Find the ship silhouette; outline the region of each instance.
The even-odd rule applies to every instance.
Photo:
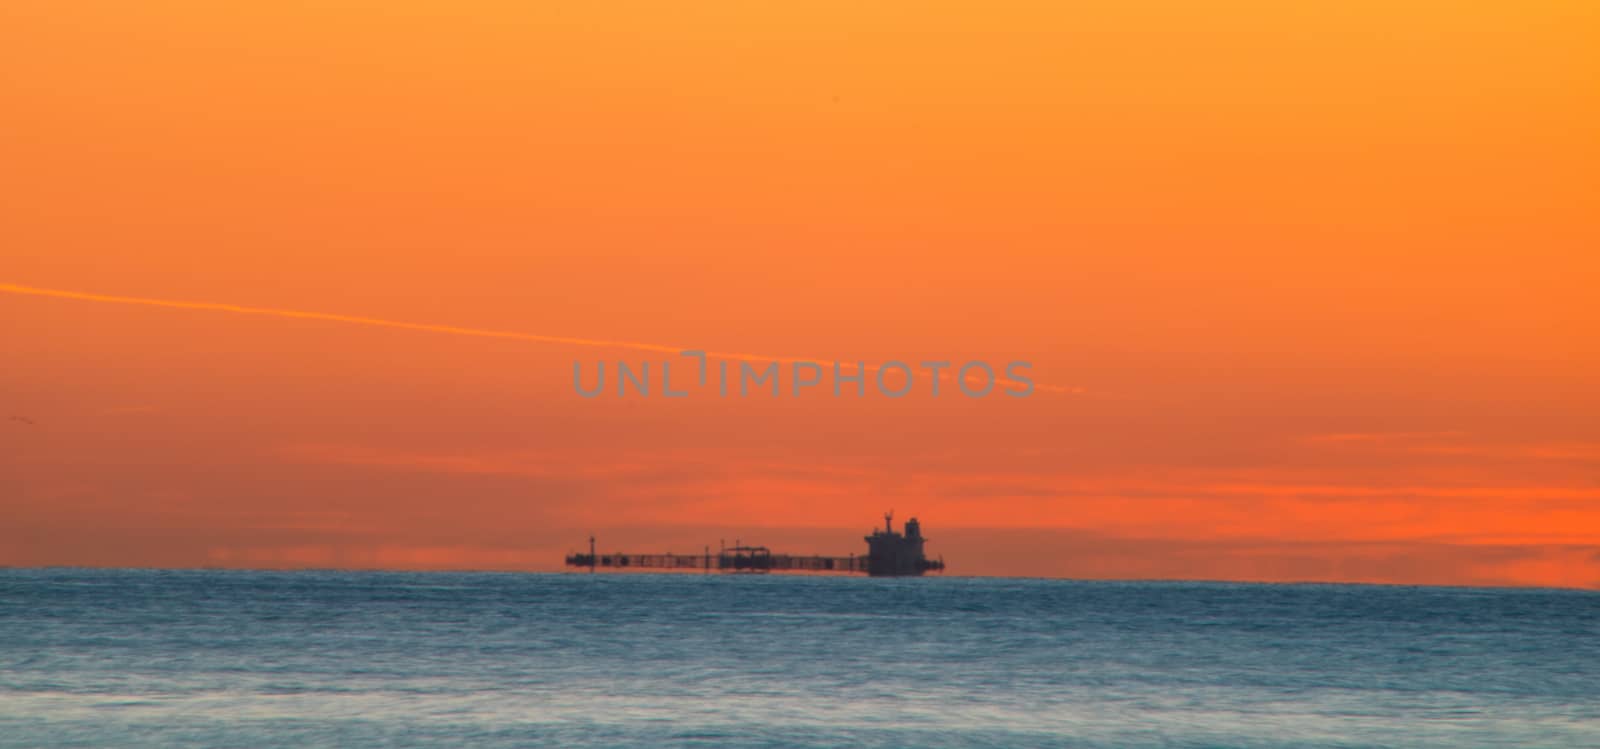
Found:
[[[733,547],[722,546],[714,555],[708,545],[702,554],[663,554],[597,553],[595,537],[589,537],[589,553],[570,553],[565,559],[567,566],[597,569],[623,569],[645,571],[668,570],[692,570],[761,573],[773,571],[791,571],[865,573],[871,576],[920,576],[930,571],[944,571],[944,559],[928,559],[925,553],[927,538],[922,535],[919,521],[914,517],[906,521],[903,533],[893,530],[893,512],[885,513],[885,525],[866,536],[867,552],[864,556],[808,556],[774,553],[766,546],[748,546],[737,542]]]

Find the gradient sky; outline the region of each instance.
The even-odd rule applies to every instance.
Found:
[[[593,531],[605,550],[684,551],[736,537],[793,552],[852,553],[883,510],[918,516],[954,574],[1600,586],[1600,7],[1592,2],[1325,2],[853,3],[433,2],[260,3],[7,1],[0,14],[0,284],[831,361],[1031,360],[1034,380],[1057,388],[1025,399],[965,397],[578,399],[571,386],[572,362],[661,361],[643,350],[0,292],[0,564],[553,569]]]

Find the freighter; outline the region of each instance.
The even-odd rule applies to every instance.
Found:
[[[871,576],[919,576],[929,571],[944,571],[944,559],[927,559],[924,547],[928,539],[923,536],[917,518],[906,520],[903,533],[893,530],[893,512],[885,514],[885,525],[865,537],[868,552],[863,556],[830,557],[775,554],[765,546],[748,546],[737,543],[732,547],[722,547],[714,555],[708,545],[702,554],[660,554],[596,553],[595,537],[589,539],[589,553],[571,553],[565,558],[568,566],[596,569],[663,570],[689,570],[745,572],[794,571],[829,572],[863,572]]]

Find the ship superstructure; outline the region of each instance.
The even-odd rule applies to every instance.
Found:
[[[868,546],[867,571],[870,576],[897,576],[920,575],[930,569],[942,569],[942,561],[931,562],[925,557],[924,546],[926,539],[921,534],[919,521],[914,517],[906,521],[904,535],[893,530],[891,513],[885,513],[885,527],[865,537]]]

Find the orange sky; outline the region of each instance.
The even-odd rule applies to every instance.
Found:
[[[962,3],[551,3],[397,0],[382,3],[12,2],[0,9],[0,284],[527,334],[503,337],[0,292],[0,564],[552,569],[592,531],[616,549],[672,552],[736,537],[796,552],[850,553],[883,509],[918,515],[953,573],[1600,586],[1600,13],[1593,2],[1224,2]],[[578,398],[571,385],[572,362],[661,361],[665,353],[546,340],[619,341],[824,361],[1027,360],[1043,390],[1028,398],[831,398]]]

